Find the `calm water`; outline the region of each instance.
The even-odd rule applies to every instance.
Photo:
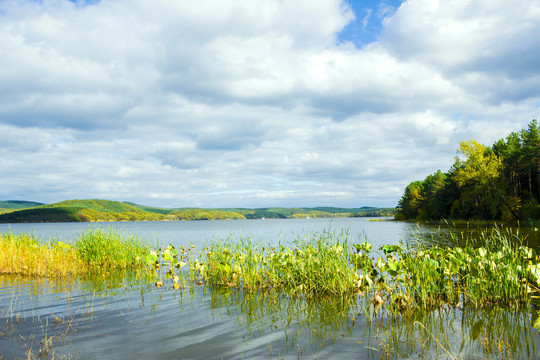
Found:
[[[48,239],[55,238],[65,241],[72,240],[87,228],[100,227],[105,228],[112,227],[125,234],[134,235],[153,243],[158,239],[160,243],[178,245],[191,243],[201,245],[214,240],[225,239],[231,235],[235,237],[245,237],[250,236],[254,239],[264,242],[289,242],[304,234],[329,230],[338,231],[349,231],[353,240],[357,240],[359,236],[365,235],[374,245],[396,243],[407,237],[414,225],[402,222],[384,221],[375,221],[365,218],[336,218],[334,219],[299,219],[238,220],[146,222],[116,222],[94,223],[46,223],[24,224],[0,224],[0,233],[8,232],[19,233],[34,233],[40,239]]]
[[[0,359],[24,358],[29,350],[35,357],[49,358],[63,356],[82,359],[279,359],[345,359],[384,358],[388,355],[398,358],[508,358],[509,354],[516,358],[540,358],[540,339],[532,323],[538,320],[538,309],[522,312],[484,309],[480,312],[470,312],[457,309],[443,309],[419,315],[414,319],[405,320],[378,313],[361,298],[292,299],[279,294],[243,293],[237,290],[216,291],[198,285],[177,291],[166,286],[157,290],[152,283],[134,282],[124,279],[114,282],[97,279],[93,282],[73,282],[0,276]],[[358,219],[263,220],[233,221],[156,222],[29,224],[0,225],[0,232],[33,232],[41,239],[55,238],[70,241],[87,227],[113,227],[126,234],[136,235],[142,239],[177,245],[193,243],[197,246],[231,236],[250,236],[262,242],[292,242],[296,236],[328,230],[349,232],[353,240],[367,238],[376,248],[380,245],[411,241],[414,231],[442,233],[434,228],[419,228],[408,223],[373,221]]]

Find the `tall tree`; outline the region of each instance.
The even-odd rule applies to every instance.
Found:
[[[528,180],[529,198],[531,199],[535,198],[537,202],[540,201],[540,132],[536,120],[533,120],[528,126],[527,130],[522,130],[521,134],[523,147],[522,156],[524,165],[528,175]]]
[[[421,192],[423,181],[414,181],[407,186],[402,197],[398,203],[396,217],[398,219],[416,219],[419,215],[419,211],[420,205],[422,201]]]
[[[455,182],[461,190],[460,202],[462,213],[466,217],[489,218],[496,218],[500,216],[501,204],[511,207],[504,194],[504,188],[501,183],[501,178],[502,164],[500,159],[491,149],[486,147],[475,140],[461,142],[453,167],[452,175]],[[518,214],[513,214],[516,218]]]

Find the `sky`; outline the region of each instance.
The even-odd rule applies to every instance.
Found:
[[[446,172],[452,165],[460,141],[475,139],[488,146],[540,116],[540,0],[463,0],[379,0],[361,1],[323,0],[204,0],[200,1],[134,0],[69,1],[65,0],[0,0],[0,199],[52,203],[69,199],[107,199],[163,207],[312,207],[319,206],[358,207],[366,206],[395,207],[408,183],[422,179],[439,169]]]

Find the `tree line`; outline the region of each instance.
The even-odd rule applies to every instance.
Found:
[[[414,181],[405,188],[404,193],[397,205],[395,219],[400,220],[412,219],[419,220],[432,220],[445,218],[514,221],[540,218],[540,129],[536,120],[532,120],[526,129],[511,133],[505,138],[498,140],[490,147],[485,146],[474,140],[460,142],[454,164],[446,173],[439,170],[420,181]]]

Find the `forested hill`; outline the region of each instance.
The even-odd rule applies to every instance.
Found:
[[[8,200],[6,201],[0,201],[0,209],[9,210],[22,209],[44,205],[46,204],[35,202],[16,200]]]
[[[540,219],[540,130],[535,119],[524,130],[510,133],[506,138],[498,140],[490,147],[485,146],[474,140],[460,142],[455,162],[448,172],[443,172],[439,170],[422,180],[412,182],[405,189],[404,193],[397,206],[395,219],[431,220],[444,218],[459,219],[477,219],[510,221],[534,219]]]
[[[348,209],[338,208],[273,208],[251,209],[234,208],[220,209],[183,208],[171,209],[151,207],[133,203],[104,200],[69,200],[47,205],[29,202],[5,201],[0,202],[0,223],[37,222],[76,222],[99,221],[132,221],[155,220],[212,220],[292,218],[378,216],[392,216],[395,209],[366,207]]]

